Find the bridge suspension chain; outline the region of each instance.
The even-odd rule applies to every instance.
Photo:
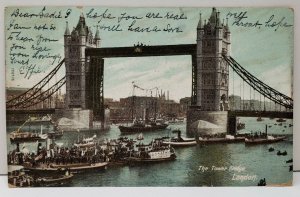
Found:
[[[223,56],[226,61],[242,79],[247,83],[255,90],[272,101],[289,109],[293,109],[293,99],[283,94],[271,87],[267,85],[257,78],[250,73],[246,70],[231,57],[229,56],[230,57],[223,55],[225,56]]]
[[[6,107],[9,108],[16,108],[22,105],[27,100],[32,98],[33,97],[34,97],[41,92],[43,87],[47,84],[49,83],[49,82],[55,74],[56,74],[63,64],[65,60],[64,58],[51,72],[35,85],[31,88],[22,94],[6,102]]]
[[[26,100],[19,104],[19,108],[27,108],[35,105],[49,98],[59,90],[66,82],[66,77],[64,77],[61,79],[52,86],[50,87],[46,90],[37,95]]]

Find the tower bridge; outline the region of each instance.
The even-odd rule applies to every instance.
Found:
[[[98,121],[102,123],[102,129],[105,121],[104,92],[104,88],[103,84],[104,74],[105,58],[128,57],[167,56],[190,55],[192,62],[192,82],[191,106],[187,113],[187,130],[192,135],[195,131],[190,127],[196,120],[204,120],[217,125],[216,132],[223,132],[235,130],[236,116],[260,116],[292,118],[293,100],[289,97],[270,87],[254,76],[231,57],[231,33],[227,22],[221,24],[220,13],[213,7],[210,17],[203,22],[200,13],[200,18],[196,29],[197,33],[196,44],[166,45],[151,46],[139,45],[128,47],[119,47],[105,48],[101,47],[100,32],[96,31],[94,36],[92,31],[87,25],[83,15],[80,16],[77,26],[71,31],[70,31],[67,23],[64,38],[64,49],[65,56],[64,60],[43,79],[37,84],[23,94],[7,101],[7,114],[16,114],[25,113],[30,114],[57,113],[58,110],[52,109],[37,109],[30,111],[28,107],[47,99],[62,87],[66,83],[66,108],[58,112],[66,117],[80,120],[87,121],[89,126],[93,127],[93,121]],[[231,110],[228,103],[229,93],[229,72],[230,68],[242,79],[252,90],[267,99],[287,109],[287,111],[267,111],[263,110],[257,111],[235,111]],[[42,93],[42,88],[46,87],[50,80],[60,68],[63,63],[66,69],[66,75],[54,85]]]

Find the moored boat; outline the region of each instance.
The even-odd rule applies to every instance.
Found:
[[[10,133],[10,140],[12,143],[17,142],[24,142],[41,141],[46,140],[48,136],[46,135],[48,134],[42,134],[27,132],[17,131],[19,132],[14,132]]]
[[[181,131],[179,130],[174,130],[173,133],[176,132],[177,132],[177,137],[174,137],[168,140],[164,140],[163,143],[163,144],[170,145],[174,147],[183,147],[196,145],[197,143],[195,138],[186,138],[181,136]]]
[[[72,178],[73,178],[73,174],[70,173],[69,170],[61,171],[57,171],[49,176],[48,174],[43,173],[39,174],[35,174],[31,173],[22,166],[17,166],[9,165],[8,182],[10,187],[52,187],[63,186],[71,182]]]
[[[57,130],[52,130],[54,131],[49,131],[47,134],[49,138],[52,138],[57,139],[62,137],[64,133],[61,129],[61,131]]]
[[[133,83],[132,99],[131,108],[131,113],[132,125],[121,125],[118,127],[121,133],[136,133],[147,132],[166,129],[168,126],[167,122],[161,119],[158,119],[157,114],[157,105],[155,105],[155,113],[154,113],[153,117],[149,117],[149,113],[147,113],[147,107],[146,109],[144,105],[143,108],[143,118],[137,119],[136,109],[134,92],[135,88],[139,88],[143,90],[146,90],[134,84],[134,81]]]
[[[240,122],[240,119],[238,119],[237,122],[237,130],[240,130],[245,129],[245,123]]]
[[[26,174],[23,169],[25,168],[23,166],[15,165],[8,165],[8,184],[10,188],[17,187],[31,187],[35,185],[33,184],[34,180],[33,177]]]
[[[83,148],[95,146],[95,140],[97,136],[95,135],[89,138],[83,138],[82,141],[77,141],[79,142],[74,143],[74,146],[79,148]]]
[[[41,173],[49,174],[56,173],[60,171],[68,170],[73,173],[78,173],[87,171],[98,170],[102,170],[107,168],[108,163],[106,162],[100,162],[98,163],[85,163],[65,164],[61,164],[63,165],[57,164],[42,165],[31,167],[33,166],[28,165],[24,165],[24,168],[32,173],[40,174]]]
[[[129,133],[146,132],[159,130],[163,130],[167,128],[168,126],[168,124],[162,123],[156,123],[154,122],[150,124],[138,123],[134,123],[133,125],[129,126],[120,125],[118,128],[119,128],[122,133]]]
[[[218,143],[238,143],[243,142],[245,141],[245,137],[243,136],[237,136],[227,135],[224,137],[199,137],[198,143],[205,143],[203,144],[207,143],[209,144]]]
[[[286,119],[280,118],[275,121],[277,122],[286,122]]]
[[[40,141],[45,140],[49,137],[48,136],[47,134],[43,134],[43,127],[41,124],[41,128],[40,133],[27,131],[26,132],[21,130],[22,128],[30,119],[28,119],[16,130],[10,133],[10,140],[12,143],[19,142],[25,142]]]
[[[278,137],[272,136],[268,136],[266,137],[250,138],[245,138],[245,143],[248,144],[258,144],[273,143],[277,142],[282,141],[287,137],[283,136],[276,136]]]
[[[142,163],[153,163],[167,161],[175,160],[176,158],[175,150],[169,145],[164,145],[162,141],[160,140],[154,140],[148,145],[141,145],[137,146],[138,150],[133,152],[130,156],[126,158],[126,160],[129,164]]]
[[[186,139],[182,141],[177,139],[178,138],[174,138],[172,139],[170,140],[172,141],[164,141],[163,143],[167,145],[170,145],[174,147],[180,147],[193,146],[197,144],[197,143],[195,139],[196,138],[186,138]]]
[[[67,184],[71,183],[72,179],[74,175],[70,173],[68,172],[70,171],[66,171],[66,173],[62,175],[56,176],[49,176],[39,177],[35,178],[35,182],[34,186],[39,187],[55,187],[69,185]]]
[[[258,117],[257,120],[258,122],[263,121],[262,117]]]

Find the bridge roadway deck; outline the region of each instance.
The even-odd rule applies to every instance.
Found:
[[[293,117],[293,112],[279,111],[247,111],[240,110],[236,111],[228,111],[228,116],[242,117],[261,117],[280,118],[288,118],[292,119]],[[18,114],[54,114],[57,109],[44,109],[26,110],[13,110],[9,109],[7,110],[6,111],[7,115]]]
[[[293,112],[279,111],[248,111],[239,110],[235,111],[228,111],[228,116],[230,117],[234,116],[239,117],[261,117],[278,118],[285,118],[292,119],[293,117]]]
[[[9,109],[6,110],[6,114],[8,115],[21,114],[42,114],[40,115],[45,114],[54,114],[56,109],[52,108],[50,109],[41,109],[25,110]]]

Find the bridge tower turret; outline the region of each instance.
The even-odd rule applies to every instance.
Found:
[[[95,43],[97,48],[101,47],[100,46],[101,41],[100,36],[99,29],[97,28],[95,36]]]

